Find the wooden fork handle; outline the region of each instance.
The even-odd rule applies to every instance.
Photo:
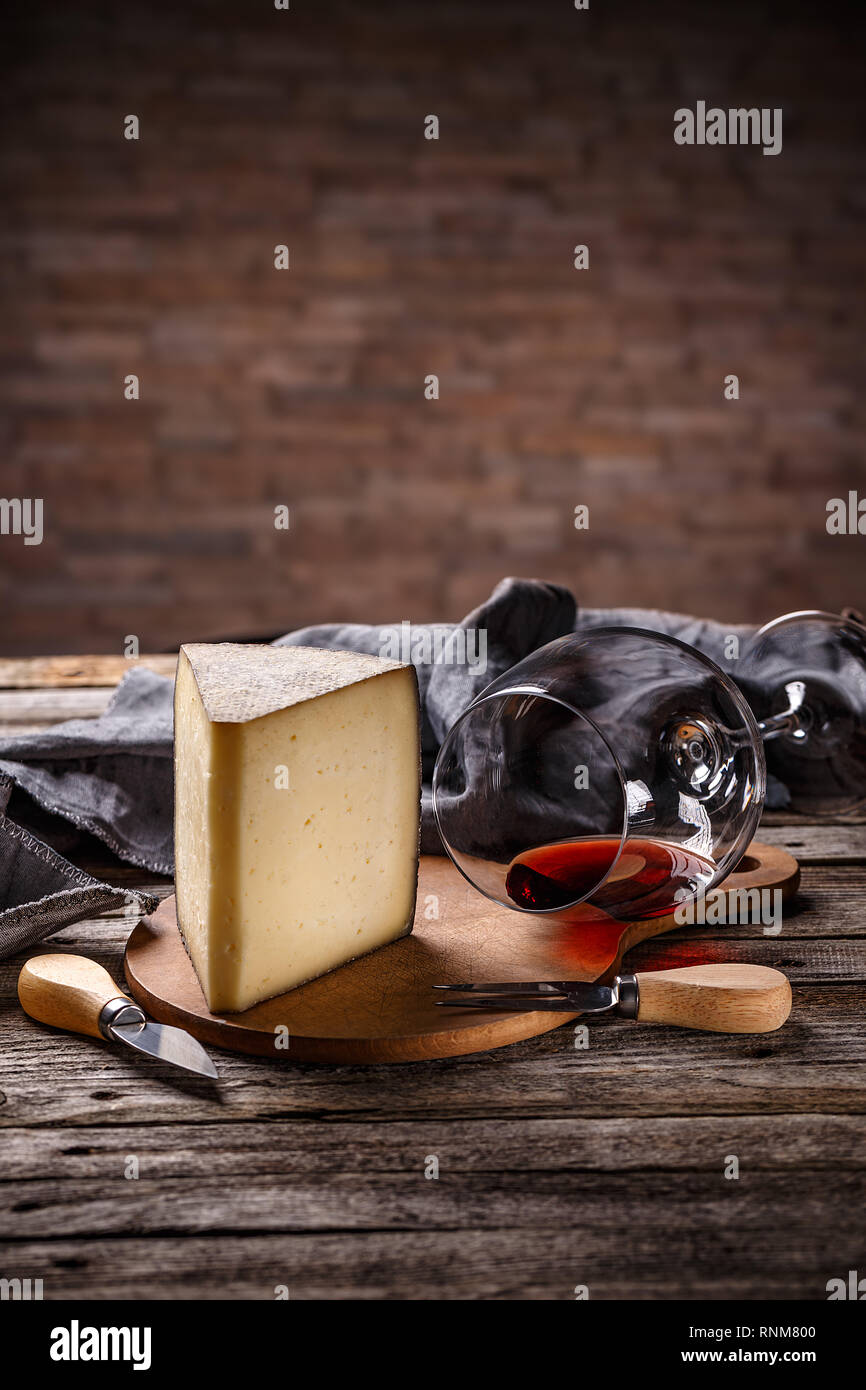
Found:
[[[637,975],[639,995],[637,1018],[639,1022],[652,1022],[703,1030],[730,1033],[759,1033],[777,1030],[789,1016],[792,999],[790,984],[786,976],[775,969],[756,965],[725,963],[650,972]]]

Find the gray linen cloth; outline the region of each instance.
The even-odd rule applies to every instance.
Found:
[[[172,681],[139,667],[125,676],[102,717],[69,721],[39,733],[0,740],[0,958],[30,946],[69,923],[126,904],[148,913],[157,903],[151,895],[118,889],[85,874],[26,829],[27,813],[9,808],[32,804],[99,838],[125,861],[162,876],[173,873]],[[733,633],[745,640],[752,632],[680,615],[643,610],[583,610],[579,617],[574,597],[564,587],[533,580],[505,579],[488,600],[458,624],[435,624],[440,654],[452,643],[474,655],[467,633],[486,634],[486,662],[422,658],[416,660],[422,704],[422,851],[443,853],[433,817],[429,783],[438,745],[453,722],[482,689],[533,650],[567,633],[606,624],[639,626],[675,635],[724,664],[724,639]],[[278,644],[341,648],[381,654],[384,626],[329,624],[304,628],[277,639]],[[434,634],[434,628],[412,626],[412,639]]]

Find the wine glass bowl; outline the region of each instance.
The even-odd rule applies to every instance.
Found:
[[[512,864],[522,853],[540,850],[570,835],[582,838],[599,837],[613,846],[608,858],[610,866],[624,843],[628,824],[627,797],[624,775],[605,739],[589,719],[566,702],[536,687],[497,689],[495,685],[481,695],[451,729],[439,753],[433,780],[434,807],[441,835],[452,860],[473,885],[492,899],[523,910],[546,911],[554,904],[531,905],[525,895],[514,896],[507,882]],[[592,795],[584,772],[592,767]],[[599,881],[606,875],[599,864]]]

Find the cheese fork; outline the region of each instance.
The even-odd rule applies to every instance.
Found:
[[[615,976],[610,984],[565,981],[474,983],[436,985],[432,988],[469,997],[436,1000],[438,1007],[516,1012],[521,1011],[546,1011],[579,1014],[612,1013],[624,1018],[723,1033],[756,1033],[773,1031],[782,1026],[791,1011],[791,988],[787,977],[778,970],[756,965],[725,963]]]

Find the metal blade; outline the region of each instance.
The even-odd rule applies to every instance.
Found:
[[[567,1013],[578,1013],[577,1008],[565,1000],[523,999],[505,996],[498,998],[494,997],[446,1000],[435,1000],[435,1007],[462,1009],[484,1010],[492,1012],[530,1012],[545,1011]]]
[[[195,1073],[218,1080],[218,1074],[210,1058],[198,1041],[185,1031],[174,1027],[147,1021],[111,1025],[110,1030],[112,1036],[137,1051],[154,1057]]]
[[[547,1011],[593,1013],[605,1012],[615,1006],[617,999],[616,991],[609,986],[570,982],[567,994],[558,998],[543,993],[533,994],[529,992],[519,995],[512,989],[499,995],[492,993],[465,998],[436,1001],[437,1006],[485,1009],[504,1011]]]
[[[461,992],[515,994],[525,995],[549,994],[566,995],[580,982],[572,981],[564,982],[481,982],[446,984],[434,984],[433,989]]]

